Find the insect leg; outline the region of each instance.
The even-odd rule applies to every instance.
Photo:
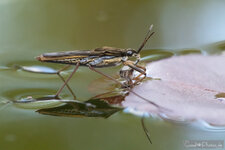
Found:
[[[140,77],[144,74],[139,74],[138,76],[133,79],[134,80],[136,81],[132,84],[136,85],[141,82],[145,79],[145,75],[144,77]]]
[[[57,70],[57,74],[64,83],[65,83],[65,79],[63,77],[60,73],[70,67],[72,65],[67,65],[61,69],[58,71]],[[75,100],[76,98],[76,97],[74,93],[68,84],[66,82],[66,85],[68,89],[74,98]]]
[[[151,141],[149,132],[145,125],[144,120],[144,116],[142,116],[141,121],[142,127],[150,143],[152,144],[152,141]]]
[[[75,72],[76,72],[79,67],[79,62],[78,62],[75,67],[75,68],[71,74],[68,78],[64,83],[62,86],[57,92],[55,96],[56,97],[58,98],[59,94],[61,93],[63,89],[67,84],[72,77]]]
[[[133,75],[134,69],[128,66],[128,64],[123,64],[125,65],[120,71],[120,77],[125,79],[127,81],[126,84],[131,88],[135,87],[133,86],[135,85],[139,82],[141,82],[145,77],[144,75],[144,78],[142,78],[140,77],[144,74],[140,73],[137,77],[133,78]],[[142,128],[144,132],[147,137],[148,141],[152,144],[152,142],[150,138],[150,134],[148,130],[145,125],[144,118],[144,116],[142,116],[141,121]],[[135,66],[144,70],[145,72],[146,70],[146,68],[138,65],[136,63]],[[131,65],[133,66],[133,64],[131,61],[130,64]],[[133,80],[135,80],[134,84],[133,81]]]
[[[145,70],[144,70],[136,65],[132,64],[127,64],[129,67],[135,70],[144,75],[146,75],[146,74]]]
[[[110,79],[121,85],[123,85],[123,84],[112,77],[101,72],[97,70],[93,67],[89,65],[88,66],[90,70],[91,68],[91,70],[100,74],[105,77]]]
[[[135,64],[131,61],[127,61],[123,63],[125,64],[123,65],[126,65],[132,69],[135,70],[140,73],[137,77],[136,77],[131,80],[137,80],[132,84],[135,85],[140,82],[146,78],[146,68],[142,66]],[[145,76],[141,78],[142,75],[143,75]]]
[[[110,91],[105,93],[99,94],[91,98],[92,99],[100,98],[105,96],[106,95],[113,93],[113,91]]]
[[[93,66],[88,65],[88,66],[91,70],[96,72],[107,78],[108,78],[121,85],[122,87],[123,85],[123,84],[112,77],[105,74],[99,71],[92,67]],[[136,96],[140,98],[154,106],[158,108],[160,108],[160,106],[153,102],[145,98],[138,94],[133,91],[132,90],[132,89],[127,88],[128,91],[132,93]]]
[[[140,65],[136,64],[135,65],[135,66],[144,70],[145,72],[146,70],[146,68]]]
[[[119,74],[121,78],[125,79],[125,82],[123,84],[125,85],[123,87],[127,88],[128,87],[132,88],[133,86],[133,79],[132,81],[133,77],[133,72],[135,71],[131,68],[125,65],[126,66],[123,66],[120,70]]]

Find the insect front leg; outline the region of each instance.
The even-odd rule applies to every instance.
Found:
[[[135,80],[134,85],[136,85],[141,82],[146,78],[146,73],[145,74],[141,73],[136,77],[132,79]],[[138,65],[135,66],[144,70],[146,72],[146,68],[142,66]]]
[[[132,87],[136,85],[146,78],[146,68],[142,66],[136,64],[132,61],[125,61],[124,64],[125,65],[120,71],[120,76],[125,79],[126,79],[129,85],[130,86]],[[134,70],[140,73],[138,76],[134,77]],[[127,69],[123,69],[126,67],[127,67]],[[135,82],[132,81],[135,80]]]
[[[136,64],[135,65],[133,61],[125,61],[123,64],[128,66],[133,69],[144,75],[146,75],[146,68],[142,66]]]

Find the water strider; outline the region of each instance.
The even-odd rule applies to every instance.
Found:
[[[73,96],[75,100],[77,98],[71,89],[67,84],[79,67],[79,66],[83,66],[88,67],[92,70],[118,83],[123,87],[128,87],[128,91],[134,93],[137,97],[138,95],[130,90],[129,87],[133,87],[136,84],[144,79],[146,75],[146,71],[145,67],[138,65],[138,63],[140,60],[140,51],[141,51],[148,40],[154,33],[155,32],[151,32],[153,25],[151,25],[147,34],[144,40],[138,50],[130,49],[132,48],[124,49],[111,47],[107,47],[97,48],[93,50],[80,50],[60,52],[46,53],[43,54],[35,58],[40,61],[43,62],[59,63],[62,64],[67,64],[66,66],[57,72],[57,73],[64,83],[60,89],[58,91],[55,96],[56,96],[56,99],[62,91],[66,85]],[[115,79],[101,72],[94,68],[99,68],[117,66],[121,64],[125,65],[124,66],[120,71],[120,77],[125,79],[126,80],[125,84],[123,84]],[[63,80],[65,79],[60,75],[60,72],[71,66],[69,65],[75,65],[75,68],[67,80]],[[134,70],[140,73],[137,77],[133,78],[133,74]],[[152,105],[159,106],[155,104],[151,102]],[[135,82],[132,81],[135,80]]]
[[[143,48],[148,40],[155,32],[151,32],[153,25],[151,25],[147,34],[144,40],[138,50],[130,49],[132,48],[124,49],[111,47],[107,47],[97,48],[93,50],[82,50],[59,52],[45,53],[37,57],[36,56],[37,60],[44,62],[58,63],[63,64],[68,64],[66,66],[57,72],[57,73],[64,83],[55,95],[56,99],[62,91],[65,86],[67,87],[75,99],[77,98],[71,89],[67,84],[79,67],[79,66],[83,66],[88,67],[92,70],[118,83],[123,87],[126,87],[128,91],[141,98],[151,104],[159,108],[159,107],[156,103],[152,102],[145,98],[137,94],[130,89],[135,85],[143,80],[146,76],[146,68],[137,64],[140,60],[140,53]],[[127,81],[123,84],[115,79],[95,69],[95,68],[99,68],[117,66],[121,64],[124,65],[120,71],[120,77]],[[75,65],[75,68],[66,81],[59,73],[64,70],[71,65]],[[148,131],[144,124],[144,118],[142,118],[142,126],[147,137],[151,144],[150,136]],[[134,77],[134,70],[140,73],[138,76]]]

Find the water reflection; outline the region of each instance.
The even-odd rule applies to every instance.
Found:
[[[100,99],[92,99],[84,102],[76,101],[66,101],[62,103],[65,103],[61,106],[56,107],[52,108],[40,109],[36,111],[40,113],[41,114],[57,116],[61,116],[78,117],[100,117],[107,118],[113,114],[123,109],[118,107],[113,107],[111,106],[106,102]]]
[[[11,100],[1,100],[0,105],[0,110],[3,110],[7,105],[11,104],[15,107],[22,109],[29,109],[34,110],[39,113],[41,114],[57,116],[79,117],[100,117],[107,118],[113,114],[117,112],[122,110],[123,108],[118,105],[116,106],[111,105],[114,104],[119,104],[119,100],[120,102],[124,100],[124,96],[119,95],[117,96],[101,98],[92,98],[89,100],[83,102],[81,101],[75,100],[71,100],[55,99],[55,96],[47,95],[49,96],[35,98],[31,97],[31,96],[17,100],[9,101]]]
[[[146,63],[149,62],[155,61],[166,58],[172,57],[174,54],[175,53],[169,50],[161,50],[153,49],[151,50],[146,50],[142,52],[141,57],[141,61],[146,62]]]
[[[177,55],[182,55],[195,54],[202,54],[202,51],[197,49],[184,49],[182,50],[178,50],[174,53]]]
[[[3,95],[6,99],[14,101],[12,100],[27,100],[27,98],[31,97],[35,99],[39,97],[46,97],[46,95],[51,95],[55,93],[55,90],[46,88],[19,88],[21,89],[9,90],[7,91],[2,93],[2,97]],[[68,95],[62,95],[65,97]]]
[[[74,116],[80,114],[78,113],[88,116],[96,116],[102,113],[97,110],[92,110],[89,108],[104,109],[102,108],[112,111],[108,107],[113,104],[121,105],[122,102],[127,94],[128,91],[124,92],[122,89],[118,90],[118,87],[107,84],[107,86],[103,86],[106,90],[108,86],[112,87],[109,92],[105,93],[103,92],[89,100],[85,102],[78,101],[74,100],[75,101],[67,100],[59,100],[55,99],[55,96],[50,96],[48,95],[54,93],[53,90],[47,89],[22,89],[5,92],[6,93],[2,94],[9,98],[20,99],[20,101],[14,101],[15,106],[26,109],[42,109],[38,111],[39,113],[53,115],[63,116],[69,115]],[[176,51],[166,50],[146,50],[141,53],[142,57],[141,63],[145,63],[155,61],[166,58],[171,57],[174,55],[198,54],[202,51],[201,50],[195,49],[184,49]],[[50,67],[32,65],[28,66],[18,65],[16,64],[17,68],[18,68],[22,71],[30,72],[38,74],[57,74],[57,69]],[[138,112],[130,108],[126,108],[123,112],[128,112],[140,116],[146,116],[146,112]],[[95,84],[90,84],[96,88],[96,84],[99,86],[108,82],[107,80],[103,80],[103,82],[100,80],[95,80]],[[98,100],[107,103],[107,105],[103,105],[99,106],[97,104],[88,106],[87,104],[91,104],[96,102]],[[192,122],[189,120],[184,120],[181,118],[177,118],[175,122]],[[218,99],[224,98],[224,93],[220,93],[216,95],[217,100]],[[166,120],[170,118],[162,114],[161,113],[161,117]],[[63,95],[64,98],[68,97],[68,95]],[[79,109],[84,109],[80,112]],[[14,95],[14,97],[11,96]]]
[[[26,98],[23,98],[19,100],[12,101],[13,105],[18,108],[25,109],[40,109],[56,107],[61,105],[65,103],[65,102],[69,102],[71,100],[66,100],[52,99],[55,97],[51,96],[35,99],[30,96]]]
[[[43,66],[15,66],[15,67],[24,71],[32,72],[35,73],[50,74],[56,74],[57,72],[57,71],[49,67]]]
[[[225,126],[218,126],[211,124],[210,124],[203,120],[199,120],[194,122],[191,124],[191,126],[196,127],[203,130],[213,132],[225,132]]]
[[[0,71],[5,70],[11,69],[8,67],[4,66],[0,66]]]

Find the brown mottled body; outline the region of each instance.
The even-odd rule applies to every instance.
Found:
[[[75,51],[58,52],[50,53],[45,53],[37,57],[38,60],[44,62],[48,62],[66,64],[76,65],[79,61],[80,66],[91,66],[97,68],[108,67],[120,65],[122,62],[126,62],[127,61],[129,57],[134,57],[138,59],[140,58],[139,54],[137,54],[135,50],[131,49],[122,49],[111,47],[103,47],[101,48],[97,48],[93,50],[87,50],[79,51],[81,50]]]

